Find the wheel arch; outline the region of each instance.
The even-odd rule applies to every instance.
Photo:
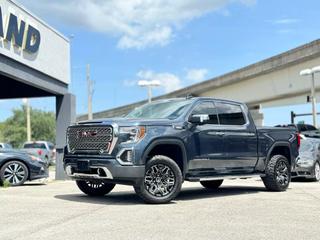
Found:
[[[172,158],[179,166],[181,170],[183,177],[184,177],[187,171],[187,154],[185,146],[182,140],[173,138],[165,138],[163,139],[157,139],[151,142],[144,152],[143,155],[142,159],[144,164],[150,159],[150,156],[159,155],[163,155]],[[167,152],[162,152],[162,151],[166,151]],[[166,148],[166,150],[163,149]]]
[[[288,160],[290,165],[292,166],[293,162],[290,144],[289,142],[277,142],[273,144],[269,150],[267,156],[267,163],[269,162],[271,158],[275,155],[281,155],[285,156]]]

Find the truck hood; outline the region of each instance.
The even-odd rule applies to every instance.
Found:
[[[77,123],[80,125],[107,125],[116,124],[119,126],[139,126],[137,125],[152,126],[157,125],[168,126],[181,121],[165,119],[137,119],[117,118],[110,118],[108,119],[97,119],[88,121],[84,121]]]

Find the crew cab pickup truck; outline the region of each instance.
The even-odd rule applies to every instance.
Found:
[[[246,105],[238,102],[209,98],[178,98],[155,101],[135,109],[124,118],[106,119],[81,122],[69,127],[67,131],[67,144],[64,157],[64,166],[66,174],[76,182],[81,191],[88,195],[101,196],[110,192],[116,184],[132,184],[136,193],[147,203],[167,203],[179,195],[183,181],[199,181],[203,187],[210,189],[217,189],[226,178],[261,177],[266,188],[272,191],[284,191],[288,188],[298,152],[300,138],[296,131],[288,128],[256,127]]]

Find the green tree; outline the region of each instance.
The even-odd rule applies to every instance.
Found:
[[[4,138],[3,133],[4,123],[0,123],[0,142],[3,142]]]
[[[0,126],[0,132],[1,130],[0,138],[2,137],[2,141],[11,143],[15,148],[20,147],[27,140],[26,117],[26,110],[23,105],[21,108],[13,110],[13,115],[3,122]],[[48,141],[55,142],[55,114],[52,112],[48,112],[31,108],[31,122],[32,136],[32,140],[43,140]]]

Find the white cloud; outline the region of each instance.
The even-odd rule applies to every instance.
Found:
[[[159,87],[163,88],[165,93],[168,93],[179,89],[183,86],[181,84],[181,80],[177,75],[170,73],[167,72],[157,73],[150,70],[142,70],[137,73],[137,78],[138,76],[139,80],[156,80],[160,82],[161,84],[161,86]]]
[[[270,20],[266,21],[276,25],[281,25],[292,24],[300,22],[300,19],[292,18],[281,18],[283,19]]]
[[[127,87],[132,87],[137,85],[138,83],[138,81],[136,80],[124,80],[123,83],[124,86]]]
[[[199,68],[201,69],[189,69],[187,70],[186,79],[192,82],[199,82],[205,80],[206,77],[208,73],[208,70],[204,68]]]
[[[39,1],[31,0],[18,0],[24,5],[32,11],[47,19],[48,18],[75,26],[83,27],[92,31],[104,33],[108,35],[114,36],[119,39],[117,46],[120,48],[134,48],[141,49],[147,47],[159,45],[162,46],[167,45],[173,38],[175,31],[188,22],[196,18],[198,18],[210,12],[217,11],[226,11],[225,7],[229,4],[236,2],[247,5],[255,4],[255,0],[158,0],[110,0],[106,1],[94,0],[43,0]]]
[[[167,93],[180,89],[186,85],[192,84],[198,82],[205,80],[208,73],[208,70],[204,68],[195,69],[197,68],[193,69],[188,69],[184,78],[180,78],[178,75],[168,72],[155,72],[151,70],[143,70],[139,71],[136,75],[136,79],[132,80],[124,80],[123,82],[123,86],[128,87],[132,87],[137,86],[138,82],[138,81],[143,80],[152,81],[150,80],[155,80],[160,82],[161,84],[160,88],[162,88],[163,89],[165,93]]]
[[[277,31],[277,33],[282,34],[291,34],[297,32],[293,29],[288,29],[290,28],[286,29],[281,29]]]

